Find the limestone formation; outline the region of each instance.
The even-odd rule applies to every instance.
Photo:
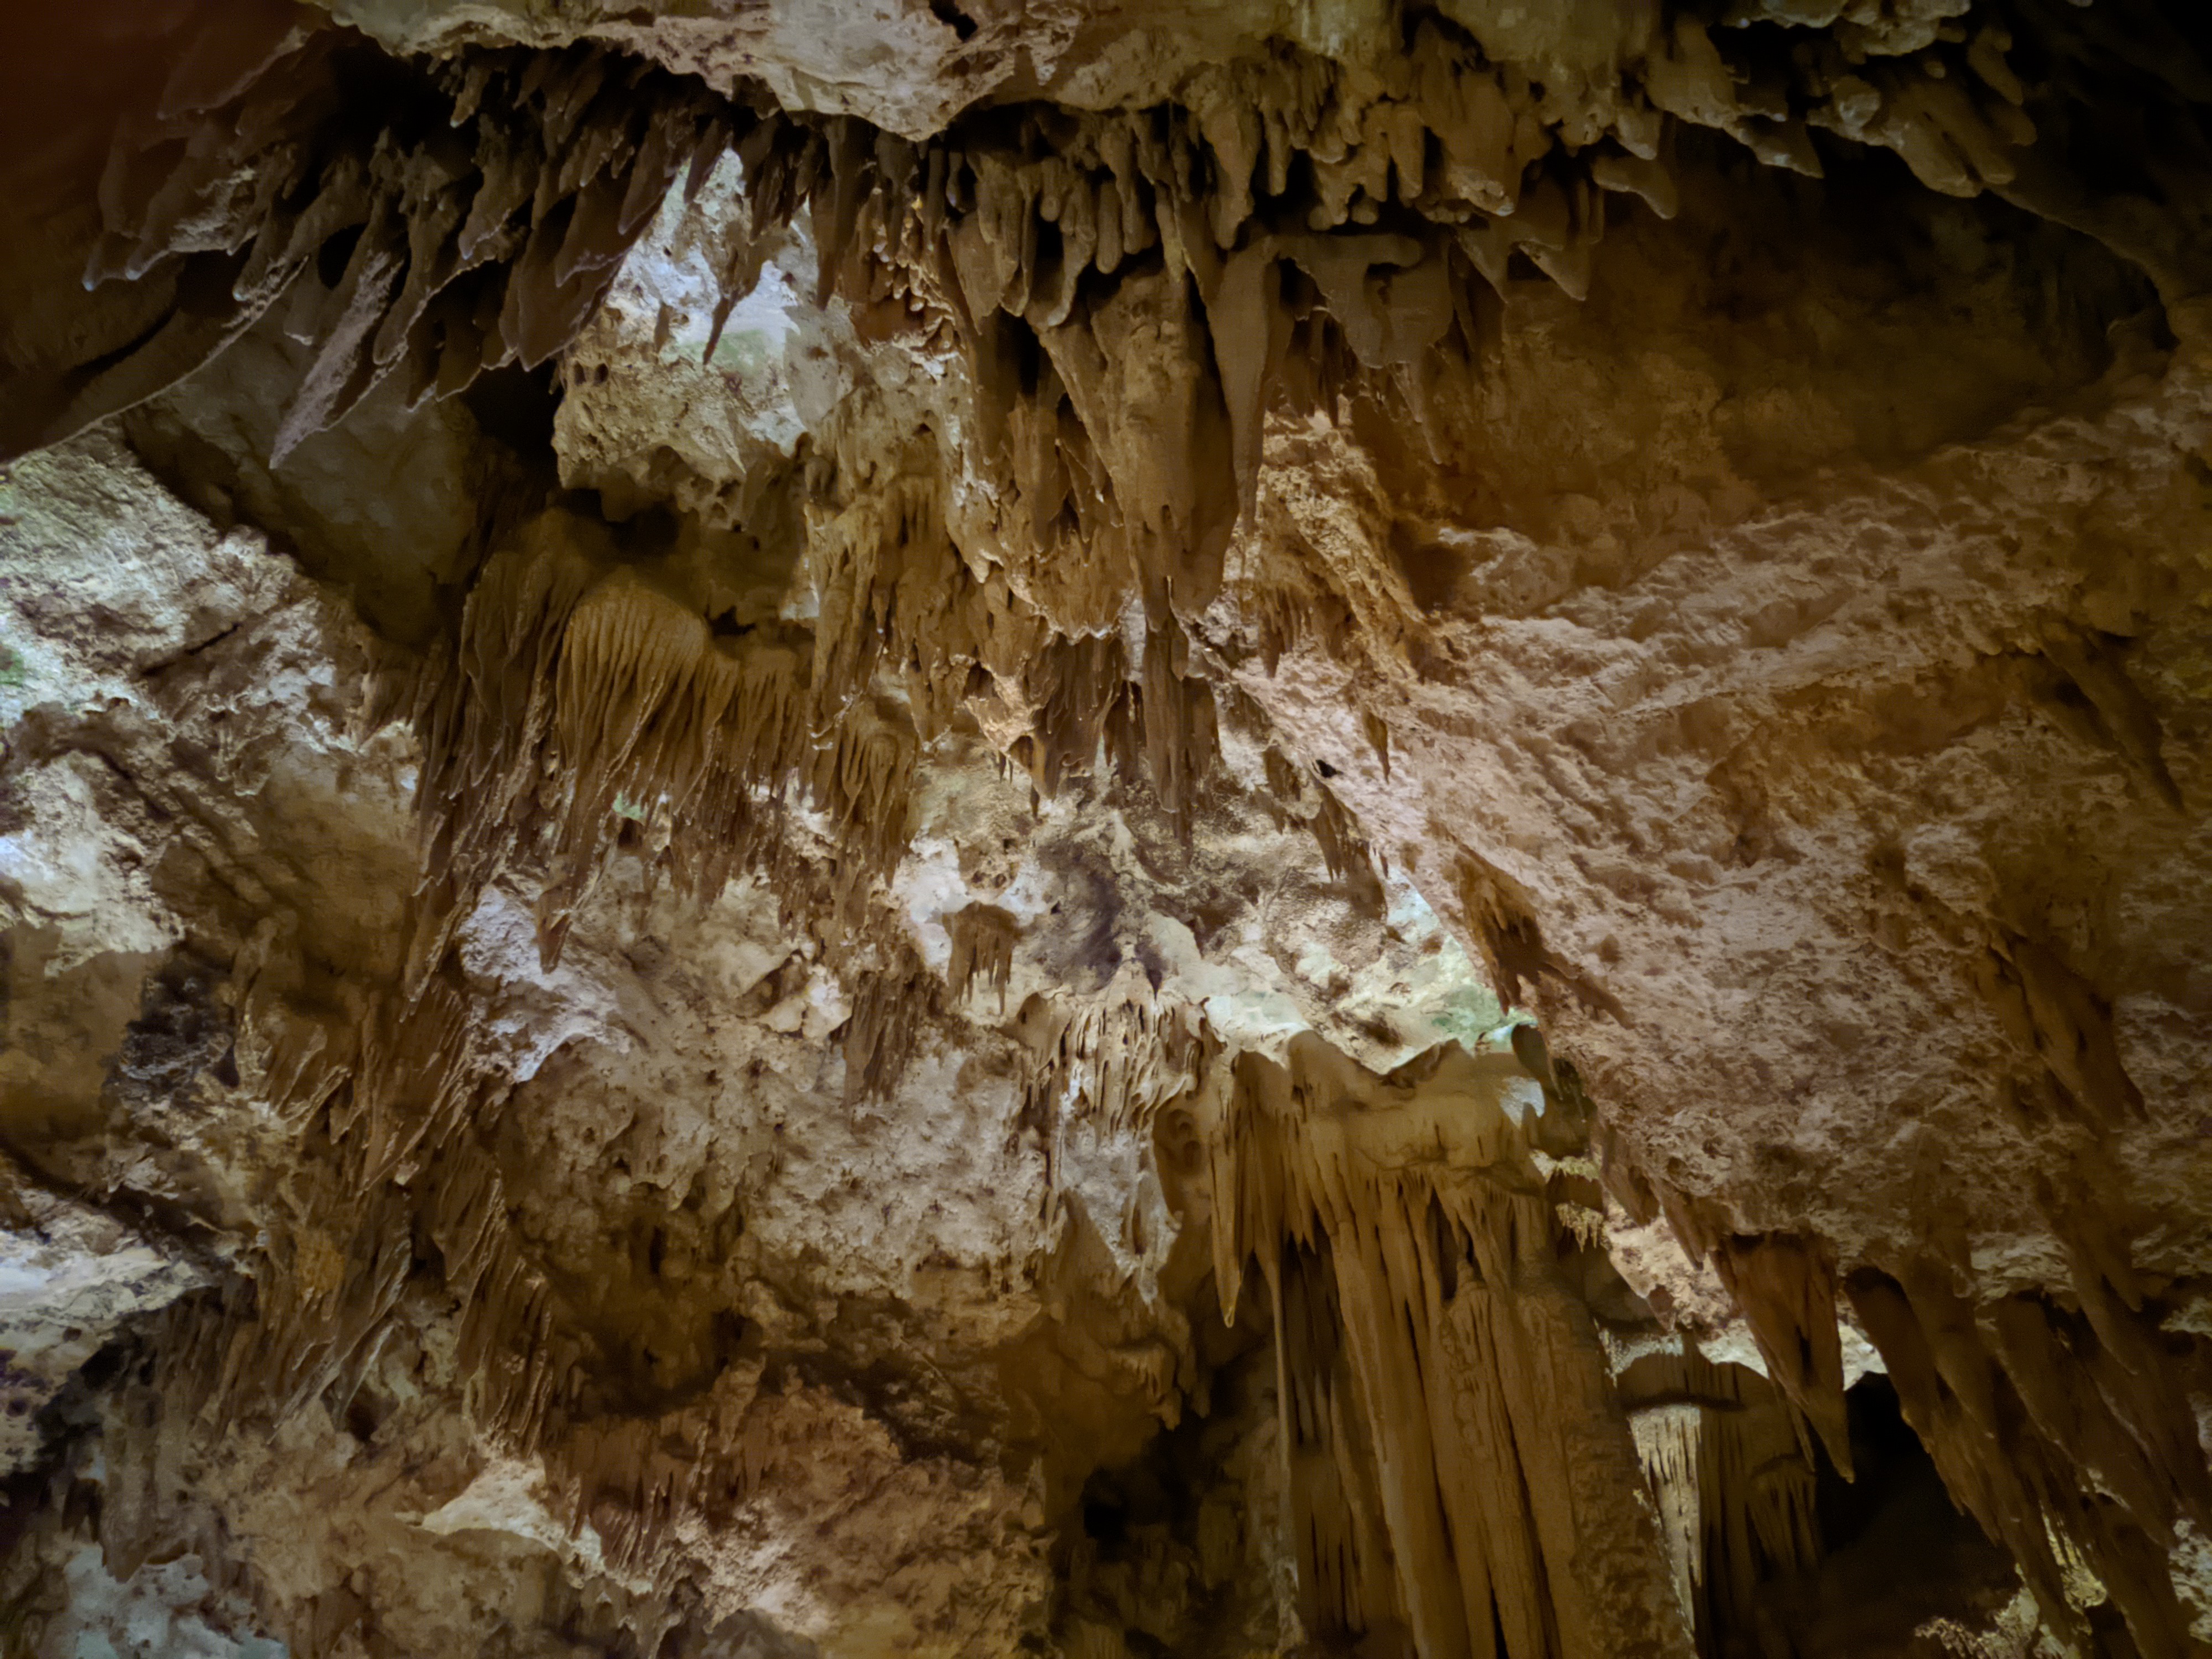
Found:
[[[2179,0],[1449,0],[1115,9],[1081,0],[657,5],[93,0],[21,23],[0,80],[0,1651],[35,1656],[896,1656],[2181,1659],[2212,1638],[2212,24]]]

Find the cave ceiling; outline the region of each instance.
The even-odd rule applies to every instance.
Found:
[[[2212,1646],[2212,19],[2183,0],[1197,0],[1178,7],[1024,0],[91,0],[13,19],[0,85],[0,1652],[42,1659],[1014,1656],[1053,1659],[2185,1659]]]

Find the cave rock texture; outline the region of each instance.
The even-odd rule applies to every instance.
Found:
[[[2200,0],[87,0],[9,9],[0,81],[0,1655],[53,1659],[2175,1659],[2212,1653],[2212,28]]]

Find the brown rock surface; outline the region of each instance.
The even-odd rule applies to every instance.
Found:
[[[0,264],[0,1643],[22,1653],[1249,1656],[2179,1656],[2212,1650],[2212,32],[2155,0],[1766,0],[1692,4],[623,6],[341,1],[240,14],[95,4],[26,33],[3,167],[23,227]],[[28,90],[75,54],[82,100]]]

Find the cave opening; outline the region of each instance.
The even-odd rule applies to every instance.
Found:
[[[1787,1628],[1802,1659],[1888,1651],[1944,1652],[1969,1632],[1990,1630],[2020,1593],[2020,1580],[2008,1555],[1953,1500],[1928,1449],[1904,1418],[1896,1389],[1886,1374],[1871,1370],[1844,1392],[1855,1479],[1845,1480],[1823,1449],[1816,1455],[1815,1507],[1823,1553],[1814,1571],[1774,1580],[1761,1589],[1760,1618]],[[1757,1632],[1735,1633],[1717,1649],[1716,1659],[1758,1654]]]

